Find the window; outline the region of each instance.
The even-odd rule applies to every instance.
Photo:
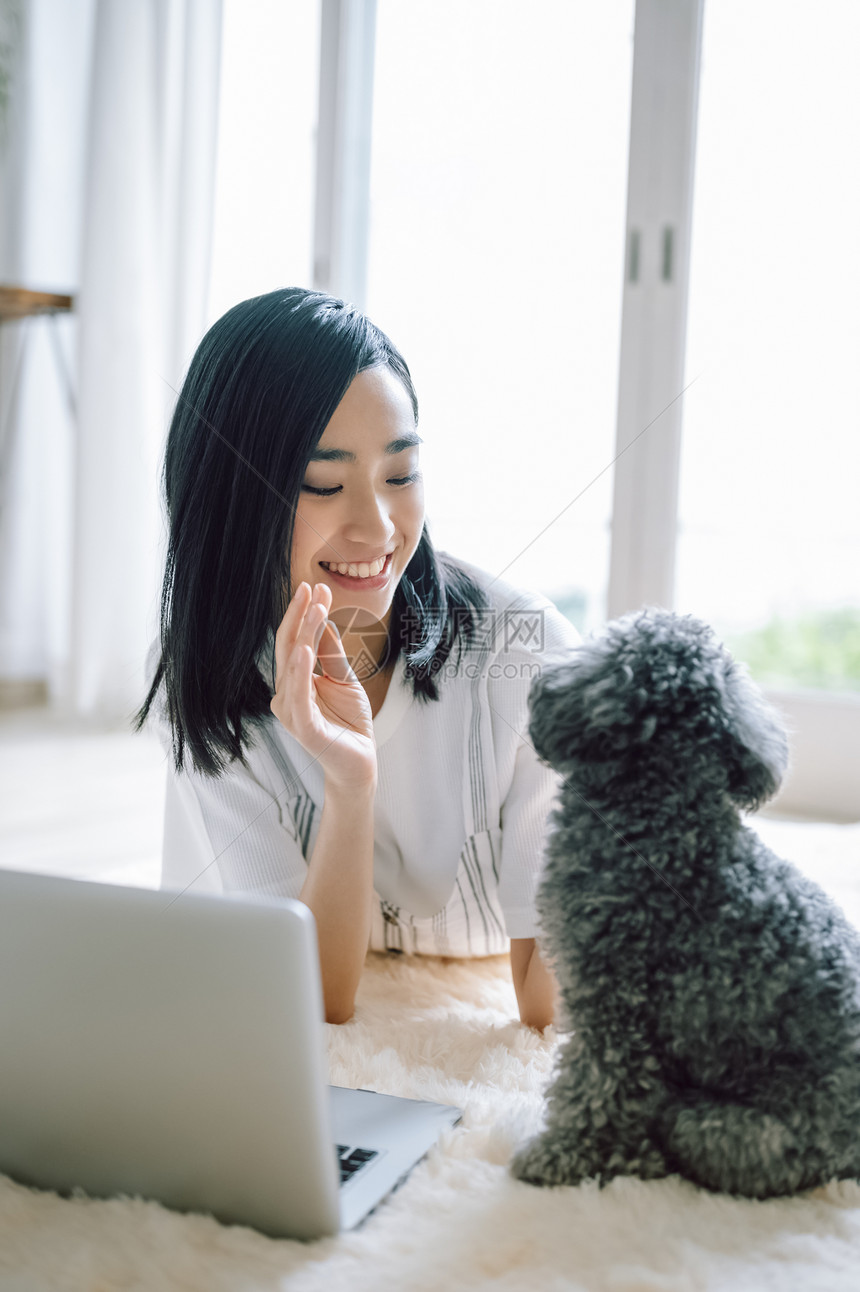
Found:
[[[211,324],[236,302],[285,286],[307,286],[311,282],[314,157],[319,51],[319,3],[284,4],[279,0],[223,0],[223,19],[219,134],[209,318]]]
[[[860,8],[851,0],[795,4],[789,21],[779,0],[725,0],[706,6],[691,269],[687,379],[697,378],[685,397],[678,560],[678,605],[711,621],[766,685],[860,690],[860,393],[855,376],[860,343],[860,147],[860,86],[855,55],[860,45]]]
[[[614,447],[632,53],[633,2],[601,6],[568,0],[540,0],[528,5],[490,0],[437,0],[432,5],[378,0],[372,147],[368,312],[402,350],[415,376],[421,409],[429,524],[435,544],[513,582],[548,592],[580,628],[605,618],[612,460]]]

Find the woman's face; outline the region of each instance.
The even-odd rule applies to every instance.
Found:
[[[419,470],[419,439],[410,399],[399,379],[385,366],[363,371],[354,379],[326,427],[308,465],[298,501],[291,557],[291,596],[302,581],[328,584],[332,593],[331,618],[338,622],[338,610],[360,612],[363,619],[388,623],[393,594],[420,541],[424,522],[423,482]],[[340,617],[354,623],[355,614]]]

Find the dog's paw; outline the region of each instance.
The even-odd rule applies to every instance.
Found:
[[[662,1179],[672,1173],[672,1169],[661,1150],[650,1144],[641,1144],[630,1157],[619,1156],[617,1161],[610,1159],[609,1166],[615,1174],[631,1175],[643,1180]]]
[[[510,1164],[510,1171],[518,1180],[535,1185],[549,1186],[578,1184],[591,1174],[582,1160],[575,1152],[566,1151],[565,1146],[556,1139],[545,1135],[540,1135],[528,1142],[514,1154]]]

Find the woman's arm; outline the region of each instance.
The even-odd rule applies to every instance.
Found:
[[[276,717],[322,767],[325,777],[325,798],[317,837],[300,897],[315,914],[326,1020],[338,1024],[352,1018],[355,996],[369,942],[373,885],[374,809],[377,764],[369,699],[345,657],[337,632],[327,629],[324,657],[327,676],[313,673],[331,602],[331,589],[321,583],[312,590],[303,582],[293,595],[275,638],[276,688],[271,707]]]
[[[542,1032],[546,1026],[553,1022],[557,1014],[558,990],[556,979],[550,968],[544,962],[537,948],[536,940],[532,938],[512,939],[510,951],[512,974],[521,1020],[525,1024]]]
[[[532,745],[528,730],[529,716],[528,696],[531,680],[549,661],[568,658],[581,643],[579,633],[547,599],[537,596],[531,614],[539,628],[533,641],[505,648],[505,668],[489,672],[487,695],[493,721],[497,766],[506,789],[501,814],[503,833],[499,890],[508,930],[512,931],[510,952],[513,980],[522,1022],[541,1031],[558,1017],[560,995],[553,970],[539,953],[534,936],[515,936],[536,930],[535,901],[546,845],[549,819],[562,777],[541,761]]]
[[[308,874],[299,897],[311,910],[316,921],[326,1022],[343,1024],[353,1016],[355,997],[370,938],[373,874],[373,809],[375,789],[371,786],[366,793],[343,795],[327,787],[318,835],[308,867]]]

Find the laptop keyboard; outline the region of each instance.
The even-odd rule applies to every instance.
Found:
[[[336,1145],[340,1172],[340,1181],[342,1185],[350,1179],[363,1167],[379,1155],[378,1151],[352,1146]]]

